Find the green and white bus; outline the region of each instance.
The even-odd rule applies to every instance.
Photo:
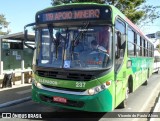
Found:
[[[25,36],[27,40],[27,28],[34,26],[36,35],[35,40],[36,44],[33,62],[33,72],[32,99],[37,102],[52,106],[56,106],[64,108],[95,112],[105,112],[112,111],[118,106],[122,108],[126,106],[126,100],[129,94],[135,91],[140,86],[147,83],[148,78],[152,75],[154,59],[153,56],[153,45],[145,35],[128,19],[116,8],[114,6],[94,3],[73,3],[71,4],[67,4],[51,7],[38,12],[35,17],[35,23],[29,24],[25,26]],[[93,41],[97,48],[93,48],[91,44]]]

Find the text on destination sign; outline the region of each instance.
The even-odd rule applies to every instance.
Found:
[[[43,14],[43,21],[48,21],[63,20],[78,19],[82,19],[95,18],[99,18],[100,16],[100,10],[98,9],[90,9],[88,10],[78,10],[70,11],[56,12]]]

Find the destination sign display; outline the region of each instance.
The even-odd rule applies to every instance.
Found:
[[[59,12],[49,13],[43,14],[43,21],[49,21],[62,20],[77,19],[82,19],[95,18],[99,18],[100,16],[100,10],[98,9],[91,9],[87,10],[83,10],[67,11]]]
[[[45,11],[38,14],[37,17],[37,22],[39,23],[50,22],[54,22],[68,20],[77,20],[92,19],[96,20],[100,19],[104,19],[112,17],[111,16],[111,12],[109,8],[90,8],[86,9],[86,8],[84,9],[79,9],[69,10],[71,9],[67,10],[52,11],[46,12]]]

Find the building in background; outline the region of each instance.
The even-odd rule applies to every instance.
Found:
[[[160,44],[160,31],[158,31],[155,33],[147,34],[146,36],[151,39],[154,44],[154,48],[158,47],[156,46]]]
[[[160,73],[160,31],[156,31],[158,32],[146,35],[147,37],[151,39],[154,44],[154,58],[155,56],[154,65],[154,72]]]
[[[23,41],[24,43],[24,33],[22,32],[20,32],[18,33],[6,35],[0,37],[0,57],[0,84],[2,84],[5,76],[3,75],[8,74],[12,74],[13,80],[14,82],[20,80],[22,81],[22,84],[26,82],[25,79],[27,77],[24,77],[30,73],[30,75],[32,71],[31,67],[32,69],[33,51],[33,50],[25,46],[24,47]],[[33,45],[34,47],[34,34],[30,34],[28,40],[29,38],[29,43]]]

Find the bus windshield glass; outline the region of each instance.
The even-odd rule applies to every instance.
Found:
[[[52,27],[40,28],[37,33],[38,36],[36,42],[37,40],[36,58],[37,66],[46,67],[61,68],[86,70],[103,69],[110,67],[110,66],[112,62],[112,55],[111,42],[112,32],[111,27],[107,25],[99,26],[88,26],[87,24],[81,27]]]

